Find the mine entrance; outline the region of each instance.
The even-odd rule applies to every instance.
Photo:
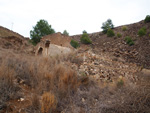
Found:
[[[43,50],[44,49],[40,47],[38,51],[38,55],[42,55]]]

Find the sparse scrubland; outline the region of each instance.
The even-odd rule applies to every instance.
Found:
[[[8,53],[0,56],[0,102],[0,112],[15,112],[38,113],[58,113],[62,112],[67,113],[109,113],[132,112],[143,112],[147,113],[150,109],[150,84],[147,80],[139,82],[136,85],[132,82],[126,77],[120,78],[109,83],[105,82],[100,82],[100,83],[86,75],[81,75],[70,65],[73,64],[79,66],[83,63],[83,59],[79,57],[76,57],[77,52],[67,56],[60,56],[48,58],[46,57],[34,57],[25,55],[13,54],[8,56]]]
[[[149,16],[146,16],[145,20],[141,21],[138,23],[114,28],[114,26],[110,18],[102,24],[103,31],[97,33],[89,34],[85,31],[80,35],[72,36],[71,44],[74,48],[71,53],[65,55],[47,56],[35,56],[34,46],[28,43],[29,40],[25,40],[22,36],[12,32],[10,30],[0,27],[0,35],[1,33],[0,42],[0,113],[149,113],[150,109],[150,62],[150,30]]]

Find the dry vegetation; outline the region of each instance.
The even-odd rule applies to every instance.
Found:
[[[56,112],[57,108],[63,104],[63,102],[67,96],[73,93],[80,84],[80,80],[77,78],[77,74],[70,67],[65,64],[65,60],[67,59],[59,57],[55,58],[46,58],[38,57],[36,58],[27,56],[19,55],[10,55],[10,53],[8,53],[0,56],[0,95],[0,111],[3,112],[13,112],[17,110],[20,111],[23,107],[23,111],[31,113],[32,112],[43,112],[43,113],[51,111]],[[13,103],[16,99],[17,102],[20,98],[24,98],[31,101],[27,102],[26,108],[24,108],[24,104],[21,108],[17,108],[17,104]]]
[[[103,84],[99,84],[94,81],[86,76],[78,76],[76,71],[71,68],[71,64],[74,63],[78,65],[82,62],[82,58],[76,58],[74,54],[63,57],[60,56],[48,58],[38,57],[25,56],[21,55],[12,55],[4,54],[0,56],[0,102],[0,112],[14,112],[39,113],[59,113],[62,111],[65,113],[120,113],[124,112],[126,113],[130,112],[135,113],[135,112],[144,113],[148,113],[150,110],[150,83],[145,81],[140,82],[136,85],[130,82],[127,78],[123,79],[119,79],[115,82],[108,84],[107,83]],[[22,98],[25,100],[21,101],[21,99]],[[17,106],[19,101],[19,107]]]
[[[19,55],[10,55],[6,54],[1,56],[0,61],[0,98],[0,110],[5,111],[12,112],[18,108],[14,109],[13,107],[7,105],[11,104],[11,100],[17,100],[21,98],[32,100],[23,111],[30,112],[41,112],[45,113],[50,112],[55,112],[59,111],[57,107],[62,106],[62,105],[68,96],[73,94],[79,86],[81,82],[80,83],[81,80],[77,77],[77,73],[71,69],[69,61],[74,59],[68,59],[69,57],[65,58],[57,56],[56,58],[50,57],[52,58],[34,57]]]

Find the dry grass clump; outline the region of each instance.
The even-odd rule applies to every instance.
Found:
[[[14,82],[15,80],[15,71],[7,64],[8,62],[3,61],[0,65],[0,110],[3,109],[4,105],[6,108],[7,106],[6,104],[8,100],[17,99],[21,96],[20,89]]]
[[[42,103],[41,112],[44,113],[50,113],[54,112],[55,108],[56,110],[57,105],[57,101],[54,94],[50,92],[51,93],[47,92],[43,94],[42,97]]]
[[[122,29],[122,31],[126,31],[128,29],[127,26],[123,26]]]

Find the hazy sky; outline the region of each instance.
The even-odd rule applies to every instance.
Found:
[[[146,15],[150,15],[150,0],[0,0],[0,25],[19,33],[20,34],[26,37],[30,37],[30,31],[36,24],[40,19],[44,19],[47,20],[50,25],[54,28],[56,32],[62,32],[66,29],[69,33],[70,35],[81,34],[83,30],[85,30],[89,33],[101,31],[101,27],[103,22],[105,22],[108,18],[112,19],[114,25],[117,26],[128,24],[140,21],[144,19]]]

